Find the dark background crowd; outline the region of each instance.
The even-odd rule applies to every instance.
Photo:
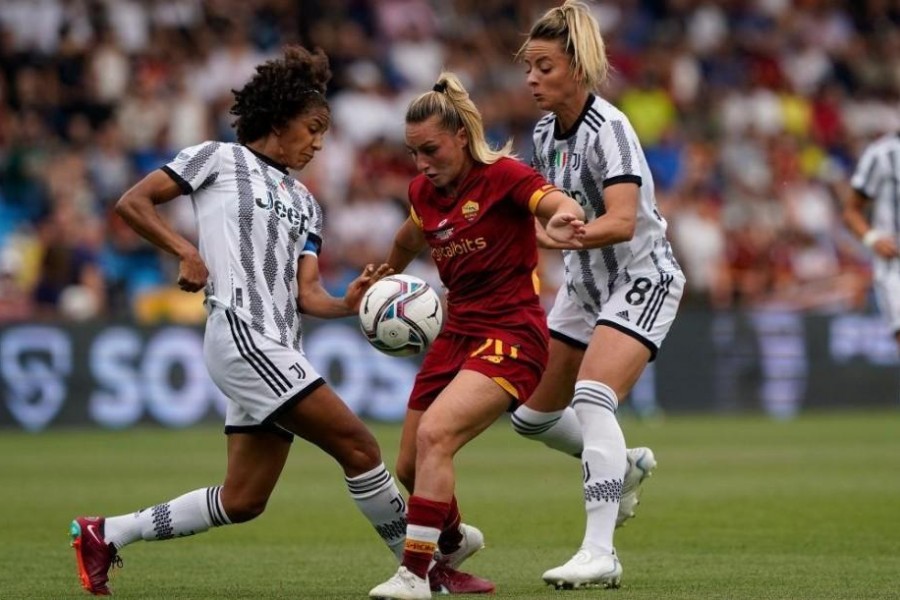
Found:
[[[458,72],[482,111],[491,140],[499,143],[511,137],[522,160],[531,158],[531,127],[540,116],[526,88],[523,67],[512,59],[533,19],[556,2],[521,0],[3,0],[0,4],[0,321],[39,318],[135,318],[142,322],[203,320],[200,301],[173,288],[177,263],[142,241],[111,210],[123,191],[184,147],[209,139],[234,141],[229,113],[231,90],[242,86],[257,65],[291,42],[324,48],[335,75],[329,93],[334,119],[323,150],[300,177],[325,207],[327,227],[321,264],[328,287],[337,294],[365,263],[384,259],[396,228],[406,216],[406,186],[414,172],[403,143],[403,115],[409,99],[430,88],[442,67]],[[897,1],[755,0],[613,0],[593,3],[614,71],[603,93],[629,116],[641,139],[655,177],[658,200],[689,283],[687,305],[721,309],[771,306],[824,311],[863,310],[869,301],[868,253],[840,226],[840,194],[864,144],[880,134],[900,129],[900,5]],[[195,235],[191,203],[183,198],[162,207],[181,232]],[[548,303],[563,276],[558,255],[546,253],[541,263]],[[433,279],[427,259],[411,271]]]

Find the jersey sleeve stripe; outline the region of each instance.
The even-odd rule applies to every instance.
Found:
[[[536,211],[538,204],[547,194],[559,189],[551,184],[548,184],[543,186],[534,192],[529,200],[528,205],[529,210],[533,213]]]
[[[640,187],[642,184],[642,180],[641,176],[632,174],[625,174],[613,177],[604,180],[602,186],[604,189],[610,186],[623,183],[635,183]]]
[[[416,212],[413,207],[410,207],[410,217],[413,222],[421,229],[423,228],[423,224],[420,218]]]
[[[184,195],[188,195],[192,193],[193,189],[191,185],[168,165],[165,165],[159,168],[168,175],[179,187]]]

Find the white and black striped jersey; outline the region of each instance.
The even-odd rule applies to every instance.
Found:
[[[900,241],[900,134],[894,133],[879,138],[870,144],[862,154],[850,182],[853,189],[872,201],[871,225],[876,230],[886,235],[890,235],[896,240]]]
[[[657,208],[651,172],[636,135],[626,116],[605,99],[591,95],[571,131],[561,132],[554,113],[547,114],[535,126],[533,135],[534,151],[533,165],[550,182],[578,201],[584,209],[587,223],[606,213],[603,190],[611,185],[626,182],[635,183],[641,188],[635,233],[631,240],[602,248],[564,252],[567,289],[578,296],[585,306],[598,311],[616,288],[628,284],[641,275],[681,272],[665,234],[667,225]]]
[[[229,309],[256,331],[286,346],[300,350],[301,327],[297,301],[297,262],[303,254],[319,254],[323,219],[321,208],[305,186],[291,176],[286,168],[240,144],[213,142],[206,142],[181,151],[174,160],[161,168],[191,197],[197,224],[200,253],[210,273],[205,292],[207,301]]]

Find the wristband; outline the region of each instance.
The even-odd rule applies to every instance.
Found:
[[[870,229],[865,233],[861,239],[862,243],[867,247],[872,248],[881,238],[881,233],[874,229]]]

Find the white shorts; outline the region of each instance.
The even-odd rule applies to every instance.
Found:
[[[256,332],[231,312],[221,307],[213,307],[207,320],[204,341],[204,359],[211,378],[228,399],[225,433],[244,432],[259,430],[276,432],[291,440],[294,435],[274,423],[275,419],[325,383],[303,354]]]
[[[652,362],[674,321],[683,293],[686,278],[680,272],[635,277],[631,282],[617,287],[598,312],[593,307],[583,306],[575,294],[569,294],[565,285],[560,288],[548,318],[549,336],[585,350],[597,325],[604,325],[616,329],[638,340],[650,350]]]
[[[882,260],[876,262],[874,271],[873,284],[876,300],[879,310],[891,328],[892,333],[896,335],[900,330],[900,259],[887,261]]]

